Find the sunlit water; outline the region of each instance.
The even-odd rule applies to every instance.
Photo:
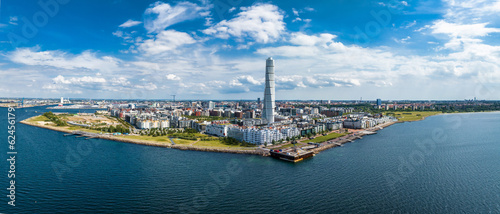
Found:
[[[7,205],[8,169],[7,154],[7,108],[0,108],[0,140],[0,150],[4,161],[0,162],[2,195],[0,212],[16,213],[157,213],[193,212],[206,213],[500,213],[500,113],[455,114],[434,116],[418,122],[396,124],[360,140],[322,152],[311,159],[293,164],[266,157],[232,154],[186,151],[129,144],[98,139],[87,140],[70,136],[65,138],[62,133],[17,123],[17,164],[16,174],[17,192],[16,205],[14,209]],[[16,110],[17,120],[21,120],[47,110],[43,107]],[[78,112],[78,110],[58,110],[62,112]],[[95,110],[81,110],[89,113]]]

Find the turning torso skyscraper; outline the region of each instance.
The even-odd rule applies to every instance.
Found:
[[[264,94],[264,101],[263,118],[267,120],[269,124],[273,123],[274,121],[275,98],[275,89],[274,68],[274,60],[270,56],[266,61],[265,91]]]

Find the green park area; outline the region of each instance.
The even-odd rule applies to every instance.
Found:
[[[402,111],[397,111],[395,112],[388,112],[384,113],[385,115],[390,116],[396,117],[399,121],[404,121],[402,122],[411,121],[415,121],[422,120],[429,116],[437,115],[442,113],[438,111],[414,111],[410,112]]]
[[[82,127],[70,125],[71,126],[66,126],[62,127],[62,128],[72,131],[82,131],[87,132],[99,134],[104,132],[101,131],[93,130]]]
[[[195,140],[189,140],[185,139],[173,138],[173,142],[176,144],[189,145],[197,141]]]
[[[296,146],[295,145],[291,143],[288,144],[286,144],[278,147],[272,148],[275,149],[283,149],[288,148]],[[303,144],[298,144],[300,143],[296,144],[297,147],[301,147],[305,145]]]
[[[147,136],[129,135],[118,135],[114,137],[118,137],[128,139],[132,139],[148,141],[166,142],[170,143],[170,140],[166,137],[159,137]]]
[[[183,145],[187,145],[205,147],[212,147],[229,148],[227,147],[233,148],[246,149],[251,148],[255,148],[255,145],[242,143],[238,141],[233,140],[230,138],[220,138],[212,137],[211,139],[207,140],[203,140],[199,137],[198,140],[183,139],[177,138],[173,138],[174,143]]]
[[[211,140],[209,141],[198,141],[198,142],[194,144],[194,146],[213,147],[220,147],[225,148],[229,147],[231,148],[246,149],[250,149],[255,148],[255,147],[251,145],[243,146],[240,144],[232,144],[226,143],[222,141],[218,140]]]
[[[315,138],[311,140],[307,140],[303,142],[306,142],[321,143],[327,141],[340,137],[346,135],[346,133],[339,133],[333,132],[329,134],[324,136],[320,136]]]
[[[50,122],[50,120],[46,117],[42,115],[35,117],[33,117],[28,119],[27,122],[42,122],[40,121]]]

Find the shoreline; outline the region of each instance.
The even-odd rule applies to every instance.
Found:
[[[8,106],[0,105],[0,108],[7,108],[11,107],[16,109],[31,108],[38,107],[49,106],[56,105],[54,104],[46,104],[48,105],[43,105],[29,106],[19,107],[15,105],[13,106]]]
[[[441,115],[461,114],[467,114],[484,113],[496,113],[494,112],[500,113],[500,110],[493,110],[491,111],[486,111],[468,112],[460,112],[444,113],[440,113],[433,115],[428,116],[424,116],[422,119],[409,121],[396,121],[396,123],[414,122],[420,121],[424,120],[429,117]]]
[[[97,138],[101,139],[121,142],[126,143],[130,143],[140,145],[160,147],[182,150],[199,151],[206,152],[229,153],[238,154],[257,155],[267,157],[265,156],[270,156],[269,149],[263,148],[258,148],[245,150],[241,149],[234,149],[218,147],[205,147],[201,146],[181,145],[177,144],[173,145],[170,143],[165,143],[154,141],[149,141],[134,139],[128,139],[120,137],[111,136],[105,135],[95,135],[95,133],[83,131],[80,132],[92,134]],[[358,132],[347,136],[341,137],[331,140],[335,142],[310,150],[317,154],[320,152],[361,138],[368,133]],[[39,116],[34,116],[19,122],[23,124],[32,126],[51,130],[66,133],[72,133],[77,130],[70,130],[63,128],[45,125],[35,124],[37,123],[28,122],[27,120]],[[377,129],[377,127],[384,128],[397,123],[400,123],[400,121],[393,122],[389,122],[372,128],[370,129]]]
[[[254,149],[235,149],[220,147],[210,147],[174,144],[165,142],[166,143],[155,141],[150,141],[134,139],[128,139],[121,137],[110,136],[101,134],[94,137],[97,138],[108,140],[141,145],[150,146],[169,148],[181,150],[185,150],[209,152],[244,154],[251,155],[270,156],[269,149],[258,147]],[[379,125],[371,128],[358,131],[342,137],[323,142],[321,143],[330,142],[324,145],[310,150],[316,154],[329,149],[360,139],[365,135],[376,134],[377,131],[398,123],[415,122],[424,120],[428,117],[447,114],[457,114],[455,113],[441,113],[436,115],[426,116],[419,120],[409,121],[394,121]],[[37,116],[34,116],[19,122],[23,124],[66,133],[73,133],[75,130],[68,130],[64,128],[57,127],[38,124],[26,121]],[[489,113],[487,112],[456,112],[459,113]],[[82,132],[95,135],[95,133],[83,131]],[[500,112],[500,111],[488,111],[491,112]],[[369,132],[362,132],[367,131]],[[373,132],[375,133],[368,133]]]
[[[182,150],[200,151],[207,152],[230,153],[241,154],[256,155],[265,156],[269,156],[268,151],[258,148],[245,150],[241,149],[232,149],[220,147],[210,147],[196,146],[178,145],[180,144],[173,145],[170,143],[165,142],[149,141],[134,139],[128,139],[120,137],[111,136],[105,135],[95,135],[95,133],[83,131],[79,131],[82,132],[92,134],[96,138],[127,143],[149,146],[161,147]],[[27,120],[38,116],[34,116],[19,122],[23,124],[41,128],[67,133],[72,133],[77,130],[68,130],[64,128],[57,127],[37,124],[31,122],[27,122]]]

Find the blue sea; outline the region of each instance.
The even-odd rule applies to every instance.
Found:
[[[15,207],[8,205],[9,183],[8,175],[7,108],[0,108],[0,150],[2,158],[0,165],[0,185],[1,189],[0,213],[500,213],[500,113],[447,114],[430,117],[422,121],[396,124],[379,131],[376,135],[365,136],[361,139],[323,152],[310,159],[295,164],[258,156],[190,151],[153,147],[96,139],[85,140],[54,131],[16,123],[16,190]],[[16,109],[17,121],[48,111],[45,107]],[[78,112],[78,110],[52,110],[59,112]],[[93,112],[96,110],[80,110],[80,112]]]

